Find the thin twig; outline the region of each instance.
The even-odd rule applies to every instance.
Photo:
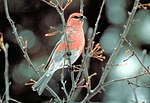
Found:
[[[56,9],[60,16],[62,21],[63,26],[64,38],[65,42],[66,40],[67,48],[65,48],[65,52],[66,56],[65,54],[67,60],[68,60],[70,68],[72,68],[71,60],[69,55],[67,55],[67,53],[71,53],[69,45],[70,40],[69,42],[68,37],[68,36],[65,30],[66,26],[67,26],[65,21],[64,14],[64,10],[60,10],[62,11]],[[72,86],[76,85],[75,84],[74,79],[74,71],[72,71],[71,74]],[[68,101],[70,101],[70,95],[68,95]],[[69,94],[70,94],[70,93],[69,92]]]
[[[5,90],[6,92],[5,101],[7,103],[9,103],[9,97],[10,99],[9,92],[9,77],[8,70],[9,66],[8,57],[8,50],[9,46],[6,42],[5,47],[6,48],[2,50],[4,50],[5,58],[5,70],[4,74],[5,78],[5,88],[6,86]]]
[[[135,56],[141,65],[150,76],[150,72],[149,71],[142,62],[138,56],[135,52],[133,52]]]
[[[5,83],[5,92],[3,96],[1,101],[3,101],[5,95],[5,102],[8,103],[9,103],[9,96],[10,98],[9,93],[9,87],[11,83],[9,85],[9,68],[8,55],[8,51],[9,45],[6,43],[4,46],[3,35],[4,34],[0,33],[0,50],[1,48],[4,52],[5,58],[5,69],[4,73]]]
[[[70,53],[70,49],[69,44],[70,41],[68,39],[68,35],[65,30],[66,30],[67,24],[66,26],[66,22],[64,16],[64,12],[65,8],[64,10],[62,6],[61,8],[61,4],[57,1],[58,2],[56,3],[60,5],[57,5],[56,4],[52,2],[55,6],[54,7],[56,9],[60,16],[62,23],[63,27],[62,25],[63,32],[62,32],[64,35],[64,41],[66,41],[67,47],[66,49],[65,47],[65,52],[66,56],[65,54],[67,60],[68,60],[70,68],[72,68],[71,59],[70,61],[70,56],[66,54],[69,53]],[[66,3],[67,7],[68,7],[72,1],[73,0],[68,0],[67,4],[68,3],[67,5]],[[44,0],[40,0],[42,1],[49,5],[53,7],[52,5],[46,1]]]
[[[8,99],[16,103],[23,103],[19,101],[12,98],[10,98]]]
[[[71,88],[72,94],[73,97],[74,95],[74,100],[78,97],[80,92],[82,88],[78,88],[78,86],[82,86],[86,81],[87,83],[88,78],[88,74],[86,73],[89,73],[85,71],[88,71],[82,68],[88,68],[89,62],[89,60],[85,58],[89,58],[91,56],[89,54],[85,55],[85,51],[83,51],[82,55],[83,59],[82,60],[82,64],[80,68],[77,76],[75,80],[75,82],[76,86]],[[87,35],[88,35],[86,39],[88,41],[90,39],[93,32],[93,28],[89,28],[88,31]],[[87,78],[87,80],[83,79],[86,78]],[[88,67],[85,67],[86,66]]]
[[[139,103],[138,100],[137,92],[136,91],[137,87],[141,87],[145,88],[149,86],[146,85],[142,86],[144,85],[140,85],[138,84],[139,78],[134,78],[137,80],[135,81],[137,82],[133,83],[128,80],[127,81],[129,85],[134,85],[130,87],[132,88],[135,100],[135,103]],[[147,51],[145,50],[143,50],[142,55],[142,60],[141,62],[144,66],[144,62]],[[127,41],[127,42],[131,48],[134,49],[131,43],[132,42]],[[142,64],[140,68],[142,69],[143,68]],[[130,52],[129,50],[128,52]],[[134,50],[132,50],[132,51],[133,51]],[[133,54],[133,53],[132,52],[132,54]],[[133,88],[133,86],[134,86],[134,87]]]
[[[135,100],[136,103],[140,103],[138,101],[137,92],[136,91],[137,87],[132,87],[134,86],[130,87],[133,89],[133,92]],[[146,53],[147,53],[146,50],[143,50],[142,55],[142,63],[144,64]],[[136,85],[140,86],[138,84],[139,78],[135,78],[136,80],[135,86]],[[127,42],[132,49],[133,49],[131,42]],[[142,69],[142,67],[143,69],[142,64],[140,68]],[[127,80],[127,81],[129,85],[129,80]],[[130,84],[132,84],[131,82]],[[134,84],[133,83],[133,85],[134,85]]]
[[[6,93],[7,95],[6,91],[7,93],[6,89],[5,90],[5,91],[1,99],[1,102],[3,103],[3,102],[6,97]],[[10,89],[9,88],[11,84],[11,82],[9,82],[9,84],[4,88],[6,88]],[[8,100],[10,98],[9,96]]]
[[[87,50],[85,56],[85,60],[83,60],[83,63],[87,63],[83,65],[87,67],[84,67],[86,79],[87,79],[88,75],[87,77],[88,73],[87,74],[88,69],[90,60],[90,55],[89,55],[91,51],[91,49],[93,42],[94,39],[97,31],[99,21],[100,21],[101,16],[104,5],[106,1],[107,0],[103,0],[102,4],[100,8],[98,18],[97,16],[97,21],[96,21],[94,29],[91,36],[91,39],[89,39],[88,44]]]
[[[64,16],[64,11],[66,7],[66,6],[62,9],[62,7],[57,7],[60,6],[59,4],[56,8],[56,9],[60,16],[63,26],[62,30],[63,28],[64,37],[64,41],[66,41],[67,47],[65,48],[65,52],[66,56],[65,54],[66,57],[64,57],[68,60],[70,68],[72,68],[71,60],[69,55],[67,55],[67,53],[71,53],[69,45],[70,40],[69,42],[68,37],[68,35],[66,31],[65,32],[66,28],[66,25],[67,27],[66,22]],[[72,98],[71,99],[72,90],[76,89],[74,88],[76,84],[75,81],[74,75],[74,71],[71,72],[72,87],[72,88],[69,94],[68,95],[68,100],[69,102]],[[67,2],[68,4],[67,4],[65,5],[69,6],[68,3],[69,5],[71,3],[71,0],[70,1],[70,3],[69,1]]]
[[[127,80],[128,84],[131,85],[135,86],[136,87],[149,88],[150,88],[150,86],[145,84],[146,85],[141,85],[136,83],[130,82],[132,81]]]
[[[62,30],[63,28],[64,40],[65,42],[66,40],[67,48],[65,48],[65,52],[66,56],[65,54],[65,59],[67,59],[69,63],[70,68],[72,68],[71,59],[70,61],[70,56],[66,54],[69,53],[70,53],[70,49],[69,44],[70,41],[68,39],[68,35],[65,30],[66,30],[66,25],[67,27],[66,22],[64,16],[64,10],[67,9],[65,8],[69,6],[72,1],[73,0],[68,0],[68,1],[64,8],[62,6],[62,2],[61,4],[57,1],[56,0],[57,4],[56,6],[56,4],[52,2],[53,4],[52,6],[50,2],[49,4],[48,2],[44,0],[40,0],[51,6],[55,8],[59,14],[63,25]],[[71,72],[72,86],[74,85],[74,72]],[[64,63],[65,65],[65,62]]]
[[[61,11],[63,9],[61,4],[60,4],[58,0],[54,0],[57,2],[57,6],[60,7]]]
[[[66,53],[71,53],[69,44],[70,42],[68,39],[68,35],[65,30],[66,26],[67,26],[65,21],[64,14],[64,10],[60,10],[62,11],[60,12],[57,10],[61,18],[63,26],[64,38],[65,42],[66,40],[67,48],[65,48],[65,54],[67,54],[65,55],[69,63],[70,68],[72,68],[71,59],[70,60],[70,55],[67,55],[68,54]],[[73,75],[73,77],[74,77],[74,76]]]
[[[56,0],[57,4],[56,6],[55,2],[54,4],[52,0],[51,3],[50,3],[45,0],[40,0],[51,6],[55,8],[59,14],[62,22],[63,27],[62,25],[63,32],[62,32],[64,35],[64,41],[66,41],[67,47],[66,49],[65,47],[65,52],[66,56],[65,54],[67,60],[68,60],[70,68],[72,68],[71,59],[70,61],[70,56],[66,54],[69,53],[70,53],[70,49],[69,44],[70,41],[68,39],[68,35],[65,30],[66,30],[67,24],[66,26],[66,22],[64,16],[64,12],[65,8],[69,6],[72,1],[73,0],[68,0],[64,8],[62,6],[59,2],[60,1]],[[53,3],[53,5],[50,4]]]
[[[144,53],[143,55],[143,59],[141,61],[140,59],[136,52],[135,52],[134,48],[130,42],[125,38],[124,38],[128,45],[131,47],[132,51],[131,50],[132,54],[129,58],[133,56],[134,55],[137,59],[138,61],[147,73],[150,75],[150,72],[147,67],[146,68],[143,62],[143,61],[145,57]]]
[[[66,96],[67,97],[68,97],[68,93],[66,89],[66,85],[65,87],[67,81],[64,81],[64,69],[62,69],[61,79],[62,89],[64,92]]]
[[[83,9],[84,5],[83,0],[80,0],[80,13],[83,14]]]
[[[100,20],[103,8],[105,4],[106,0],[103,0],[102,4],[99,11],[99,14],[96,21],[94,29],[92,36],[92,39],[91,40],[93,41],[95,37],[95,36],[97,33],[98,24]]]
[[[116,57],[119,51],[122,46],[123,42],[124,44],[124,39],[122,38],[120,38],[120,40],[115,50],[109,59],[103,73],[100,81],[100,85],[102,82],[103,84],[105,80],[109,70],[109,68],[111,65],[113,61]],[[133,18],[136,12],[139,1],[140,0],[135,0],[134,5],[132,10],[131,15],[130,14],[127,22],[126,27],[122,35],[122,37],[126,38],[124,37],[126,37],[132,23]],[[95,89],[96,91],[96,88]]]
[[[133,19],[134,16],[136,12],[138,6],[139,0],[135,0],[133,7],[133,8],[130,15],[129,16],[125,29],[122,35],[122,36],[124,38],[121,38],[120,39],[118,44],[115,50],[109,59],[107,63],[101,78],[100,83],[104,83],[105,80],[109,70],[108,70],[111,65],[113,61],[116,57],[119,51],[122,46],[123,42],[124,44],[125,39],[122,39],[125,38],[126,38],[128,32],[131,26]]]
[[[85,55],[83,57],[83,63],[82,63],[84,70],[83,70],[85,77],[86,81],[88,81],[88,74],[89,76],[88,71],[90,59],[90,55],[89,55],[91,51],[91,48],[94,38],[95,37],[98,26],[99,21],[101,17],[101,15],[104,5],[106,1],[107,0],[104,0],[102,3],[99,13],[97,20],[95,24],[94,31],[90,32],[92,34],[87,34],[91,36],[90,40],[89,38],[88,41],[88,45]],[[87,98],[88,97],[90,93],[87,93],[86,97],[85,98]],[[82,102],[83,102],[83,103],[87,101],[84,99]],[[91,88],[87,90],[88,91],[90,91]]]
[[[35,67],[31,61],[31,60],[26,50],[26,48],[24,48],[24,46],[20,38],[19,37],[17,30],[15,26],[15,23],[14,22],[10,17],[8,9],[8,5],[7,0],[4,0],[4,4],[6,16],[8,20],[9,21],[11,26],[13,30],[13,32],[21,49],[23,53],[25,58],[28,63],[32,68],[38,76],[39,77],[41,77],[40,73],[38,72],[37,71],[36,67]],[[56,98],[57,98],[60,103],[61,101],[61,100],[57,94],[47,85],[46,89]]]
[[[58,101],[58,103],[62,103],[62,102],[59,96],[47,85],[46,88]]]
[[[101,84],[103,84],[107,76],[109,71],[109,67],[110,67],[113,61],[116,57],[119,51],[122,46],[123,42],[124,44],[124,39],[122,39],[126,37],[129,30],[131,26],[133,19],[134,16],[138,7],[139,0],[135,0],[132,11],[131,12],[128,19],[125,29],[122,35],[123,38],[120,39],[118,44],[115,50],[109,59],[106,66],[105,67],[104,71],[98,84],[96,88],[92,90],[91,94],[89,94],[91,95],[87,97],[89,98],[84,98],[83,103],[84,103],[90,99],[95,95],[102,89]],[[97,33],[96,32],[95,28],[94,30],[94,33],[93,34]]]
[[[84,71],[80,68],[79,72],[78,73],[75,79],[73,84],[72,84],[72,87],[69,94],[69,96],[72,96],[70,97],[72,101],[72,98],[74,98],[74,100],[77,98],[79,93],[80,93],[81,90],[81,88],[76,89],[77,88],[77,84],[79,80],[83,80],[84,76],[82,72]],[[84,7],[83,0],[80,0],[80,13],[83,14],[83,7]],[[84,57],[85,54],[83,50],[82,57]],[[82,82],[81,85],[85,82]],[[81,77],[81,78],[80,77]],[[80,79],[79,78],[80,78]],[[69,102],[69,101],[68,102]]]
[[[24,54],[25,59],[26,59],[29,64],[38,75],[40,78],[40,75],[35,68],[36,68],[31,61],[29,56],[28,55],[27,51],[26,51],[22,42],[20,38],[19,37],[17,30],[16,26],[15,28],[15,23],[14,22],[10,17],[8,10],[7,0],[4,0],[4,4],[6,16],[8,20],[9,21],[11,26],[13,30],[13,34],[14,34],[21,49]]]
[[[132,79],[139,78],[139,77],[147,75],[148,74],[142,73],[134,76],[121,78],[122,79],[117,79],[106,82],[102,84],[101,83],[101,87],[105,87],[112,84],[113,83],[124,81]],[[96,90],[100,91],[102,89],[100,88]],[[94,92],[94,91],[93,90],[93,92]]]
[[[99,21],[100,21],[101,16],[104,5],[106,1],[107,0],[103,0],[102,4],[101,5],[97,19],[95,25],[94,30],[90,33],[93,33],[91,35],[91,39],[88,39],[88,45],[85,56],[84,55],[83,62],[84,74],[86,78],[86,82],[87,81],[88,75],[88,71],[90,59],[90,55],[89,55],[91,51],[91,49],[93,42],[94,39],[97,31]],[[84,102],[89,101],[87,99],[89,96],[88,92],[86,96],[82,101],[82,103],[86,103]]]
[[[5,93],[3,95],[1,101],[0,99],[1,103],[4,99],[5,97],[5,102],[8,103],[9,103],[9,99],[8,101],[9,97],[9,77],[8,70],[9,66],[8,57],[8,47],[9,47],[7,43],[6,44],[4,47],[3,35],[0,31],[0,51],[2,49],[4,51],[5,59],[5,69],[4,73],[5,83]]]
[[[62,3],[61,5],[57,0],[57,6],[56,4],[52,2],[55,6],[52,6],[51,4],[44,0],[41,1],[43,1],[49,5],[55,8],[59,14],[61,19],[62,23],[63,26],[62,26],[64,37],[64,41],[66,41],[66,45],[67,45],[65,49],[65,55],[66,53],[65,58],[67,60],[68,60],[70,68],[72,68],[71,59],[70,60],[70,55],[66,55],[69,53],[71,53],[69,45],[70,40],[69,42],[68,38],[68,35],[66,31],[65,31],[67,26],[66,23],[64,16],[64,10],[67,9],[65,8],[69,6],[72,1],[73,0],[68,0],[64,8],[62,7]],[[72,87],[74,87],[75,83],[74,74],[73,70],[71,73]],[[70,96],[72,95],[69,95],[70,94],[72,93],[67,94],[69,93],[66,93],[66,95],[68,95],[68,102],[69,100],[70,102]],[[65,65],[65,62],[64,63]]]
[[[67,0],[67,2],[63,8],[64,11],[72,2],[72,0]]]
[[[75,79],[74,84],[73,84],[71,89],[69,95],[72,101],[72,97],[74,100],[79,96],[78,94],[80,93],[81,89],[82,88],[76,89],[77,88],[77,84],[80,78],[81,81],[80,77],[83,78],[85,76],[83,75],[82,74],[83,70],[80,68],[76,78]],[[81,84],[85,82],[83,82],[79,85],[83,85]],[[71,102],[69,101],[69,99],[67,103]]]
[[[4,47],[3,35],[4,34],[0,33],[0,48],[4,51],[5,59],[5,69],[4,73],[5,83],[5,92],[2,97],[2,100],[0,96],[0,103],[2,103],[5,97],[5,103],[9,103],[9,100],[11,99],[15,101],[17,101],[17,100],[10,98],[9,91],[9,88],[11,84],[11,82],[9,82],[9,68],[8,55],[8,51],[9,45],[6,43]],[[20,101],[16,102],[19,103],[19,102]]]

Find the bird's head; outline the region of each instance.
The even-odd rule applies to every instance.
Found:
[[[72,13],[69,17],[68,21],[67,22],[68,27],[69,25],[78,26],[82,26],[83,24],[83,20],[86,18],[83,14],[79,13]]]

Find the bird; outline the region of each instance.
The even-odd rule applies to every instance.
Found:
[[[66,33],[66,35],[63,35],[56,45],[55,46],[51,53],[51,54],[48,59],[47,64],[45,67],[46,71],[47,70],[38,81],[33,84],[32,89],[33,91],[37,91],[39,95],[41,95],[46,87],[48,83],[54,74],[57,70],[62,69],[73,64],[79,57],[82,53],[84,49],[85,44],[85,40],[83,26],[84,18],[86,18],[83,14],[79,13],[72,13],[69,17],[67,21],[65,29],[64,28],[64,33]],[[68,58],[70,59],[67,59]]]

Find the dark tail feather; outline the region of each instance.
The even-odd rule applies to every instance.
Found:
[[[35,83],[32,87],[33,91],[37,91],[39,95],[41,95],[46,87],[53,74],[54,73],[49,73],[48,71]]]

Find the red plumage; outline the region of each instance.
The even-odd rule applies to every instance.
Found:
[[[46,66],[47,71],[44,74],[32,87],[34,91],[37,91],[39,95],[41,95],[50,79],[53,75],[58,69],[61,69],[66,66],[64,65],[69,65],[69,63],[65,56],[66,52],[68,48],[65,36],[63,35],[61,39],[56,45],[53,50],[48,60],[48,64]],[[67,20],[67,25],[65,31],[68,41],[69,49],[71,53],[70,58],[71,64],[72,64],[78,59],[82,52],[84,48],[85,42],[83,27],[83,20],[84,16],[80,13],[74,13],[70,15],[68,21]]]

